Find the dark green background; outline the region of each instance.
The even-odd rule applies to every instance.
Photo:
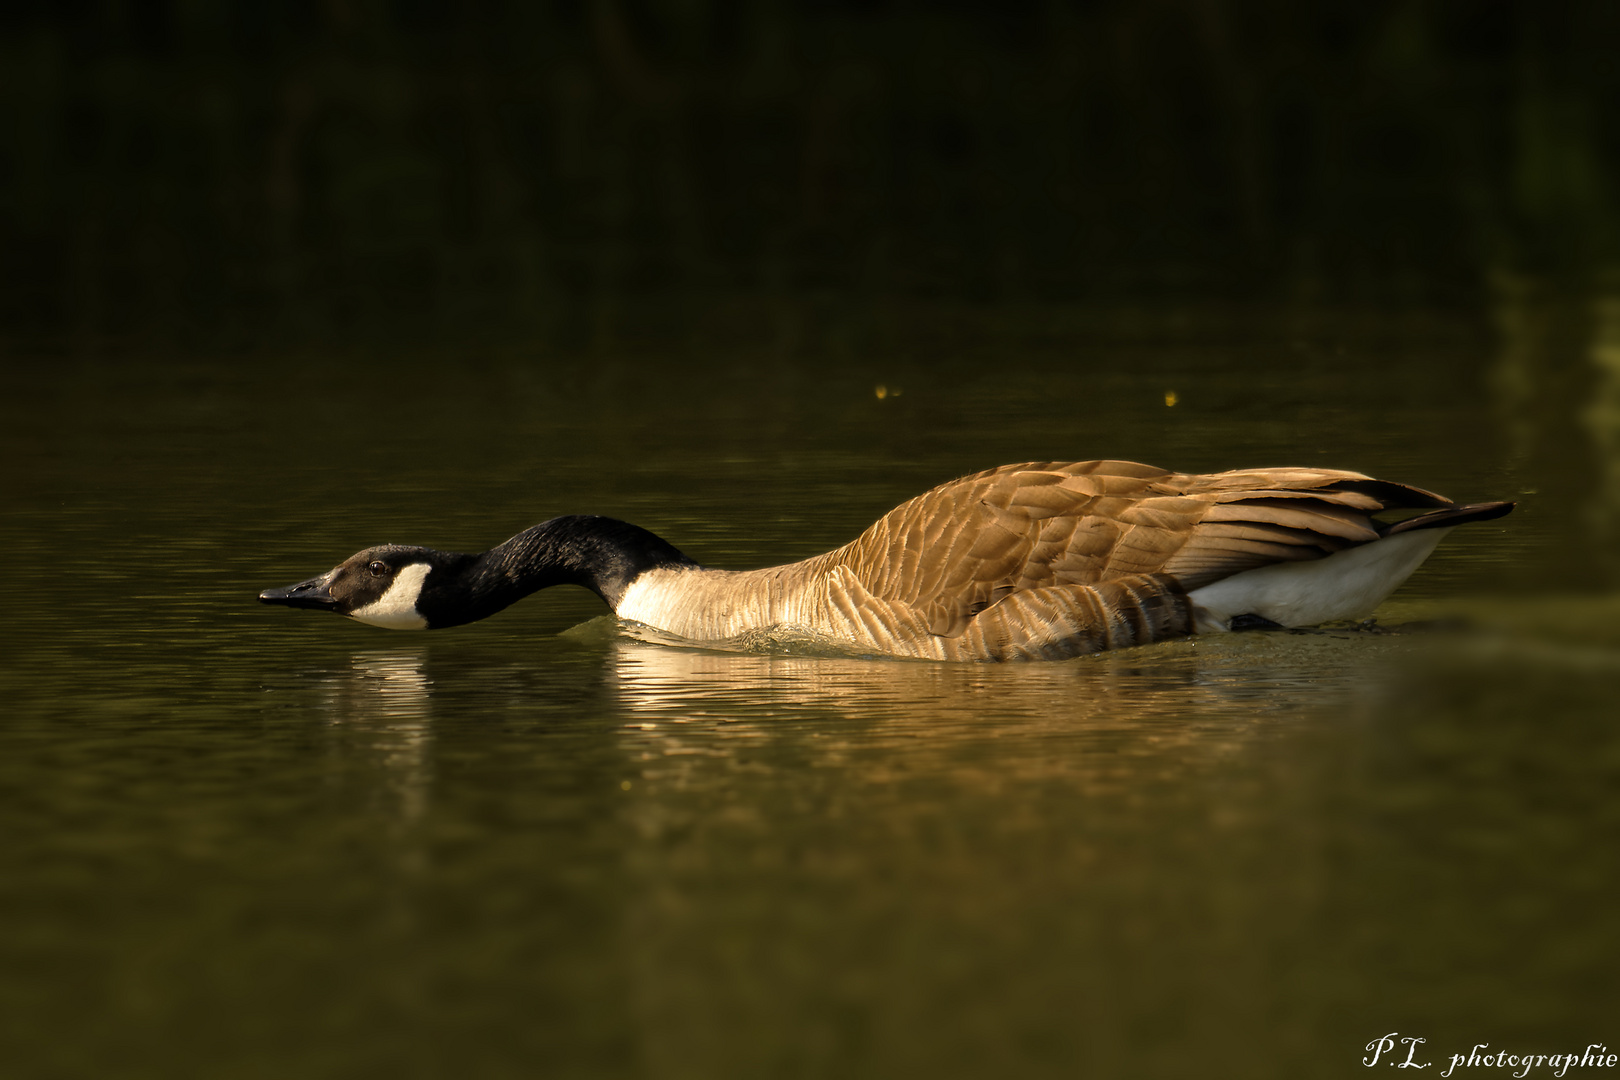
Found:
[[[1617,251],[1616,11],[1602,3],[1122,3],[1010,5],[991,14],[972,4],[621,3],[450,6],[332,1],[300,4],[70,3],[11,6],[0,37],[6,337],[69,331],[83,348],[109,337],[244,347],[379,336],[593,343],[612,335],[724,332],[776,341],[793,330],[781,306],[832,305],[855,319],[894,296],[997,303],[1174,293],[1469,301],[1503,273],[1600,274]],[[658,320],[638,302],[653,294],[677,308]]]

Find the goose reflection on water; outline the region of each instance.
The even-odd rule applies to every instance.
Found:
[[[1352,629],[1306,634],[1236,635],[1215,640],[1190,639],[1086,657],[1055,666],[971,666],[810,654],[782,647],[740,651],[671,646],[661,639],[647,640],[645,630],[601,617],[563,636],[568,648],[602,649],[601,681],[609,693],[609,707],[636,723],[702,720],[732,723],[839,716],[927,730],[934,737],[958,728],[1028,724],[1121,729],[1196,718],[1202,727],[1222,718],[1241,727],[1263,713],[1307,710],[1329,698],[1336,705],[1378,692],[1380,662],[1407,655],[1409,641]],[[329,676],[322,706],[334,723],[385,734],[392,750],[418,757],[430,746],[438,685],[430,673],[431,653],[355,653],[346,672]],[[509,707],[523,707],[522,691],[513,686],[505,699]]]
[[[1066,774],[1073,780],[1117,780],[1119,756],[1151,755],[1170,765],[1173,750],[1236,751],[1280,724],[1331,712],[1378,708],[1404,676],[1408,641],[1347,630],[1333,634],[1228,636],[1213,644],[1194,640],[1094,656],[1059,665],[990,667],[672,648],[624,637],[613,641],[604,674],[626,722],[624,741],[646,768],[657,771],[656,759],[672,754],[724,754],[745,741],[792,742],[813,760],[869,751],[881,754],[902,747],[913,761],[949,759],[948,771],[993,786],[1024,777]],[[1054,753],[1059,744],[1101,753]],[[990,741],[999,747],[991,760],[979,754]]]
[[[1149,773],[1158,778],[1239,751],[1287,724],[1328,712],[1377,709],[1405,670],[1410,640],[1352,631],[1291,635],[1229,635],[1212,642],[1196,639],[1108,653],[1056,665],[970,666],[763,651],[727,652],[642,641],[605,616],[554,640],[569,662],[597,669],[594,693],[567,700],[542,676],[430,652],[355,653],[346,669],[326,677],[319,708],[326,713],[332,748],[352,774],[376,773],[365,798],[403,828],[429,814],[435,785],[436,723],[480,709],[527,725],[499,745],[548,759],[571,753],[578,735],[609,754],[579,768],[608,768],[644,811],[663,806],[662,796],[721,782],[705,761],[758,769],[764,752],[772,772],[846,768],[867,779],[898,769],[987,793],[1011,783],[1055,781],[1093,791],[1129,788]],[[566,771],[572,766],[558,759],[545,766]]]
[[[344,758],[359,758],[363,767],[374,768],[384,781],[373,789],[371,799],[387,818],[406,824],[421,819],[429,807],[433,771],[434,719],[434,681],[427,673],[420,653],[368,652],[354,653],[347,669],[324,678],[320,708],[332,730],[332,746]]]

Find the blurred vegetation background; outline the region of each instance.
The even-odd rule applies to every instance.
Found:
[[[457,6],[406,0],[317,0],[269,5],[178,0],[34,0],[0,13],[0,349],[19,366],[44,357],[350,368],[378,355],[427,366],[480,362],[578,384],[598,368],[662,396],[692,374],[732,380],[791,370],[777,397],[839,372],[859,383],[964,377],[1012,365],[1033,395],[1056,364],[1102,375],[1132,365],[1110,343],[1176,342],[1189,350],[1164,375],[1222,385],[1233,409],[1256,377],[1288,381],[1377,425],[1378,403],[1479,402],[1479,445],[1499,449],[1523,495],[1546,497],[1545,539],[1608,582],[1620,573],[1620,143],[1620,5],[1490,0],[1052,2],[991,7],[963,3],[644,0]],[[1498,455],[1459,444],[1456,457],[1480,467]],[[1290,428],[1282,456],[1296,457],[1310,434]],[[1269,423],[1276,410],[1251,401],[1251,424]]]
[[[400,0],[225,4],[194,0],[79,0],[8,5],[0,20],[2,344],[51,339],[89,350],[110,339],[213,346],[341,340],[345,335],[590,342],[647,334],[780,331],[795,305],[903,300],[1005,303],[1101,302],[1144,294],[1467,303],[1538,280],[1602,281],[1616,258],[1620,7],[1594,2],[1183,0],[1005,5],[775,1],[744,5],[668,0],[442,5]]]

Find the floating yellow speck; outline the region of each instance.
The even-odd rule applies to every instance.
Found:
[[[1164,402],[1167,407],[1174,407],[1178,401],[1178,394],[1173,390],[1167,390],[1164,395]]]
[[[888,388],[882,384],[878,384],[875,388],[875,395],[878,400],[884,400],[888,395]]]
[[[632,788],[632,782],[629,780],[623,780],[620,785],[621,789],[627,791]]]

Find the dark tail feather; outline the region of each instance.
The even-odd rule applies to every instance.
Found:
[[[1490,520],[1504,516],[1512,511],[1516,504],[1510,501],[1496,501],[1443,508],[1389,525],[1381,530],[1384,536],[1430,528],[1447,528],[1470,522]]]
[[[1357,480],[1340,480],[1326,486],[1331,490],[1350,491],[1369,496],[1379,501],[1384,509],[1421,509],[1451,507],[1453,502],[1443,496],[1413,486],[1386,481],[1368,478]]]

